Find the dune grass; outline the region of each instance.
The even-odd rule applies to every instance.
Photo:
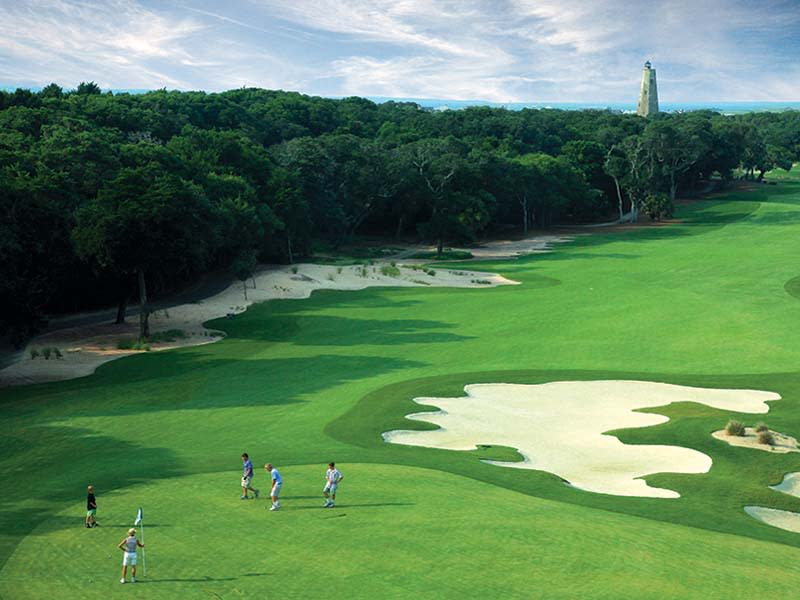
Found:
[[[582,236],[552,253],[506,262],[480,263],[473,268],[497,271],[523,285],[488,289],[369,289],[358,292],[322,291],[303,301],[277,301],[252,307],[237,319],[210,322],[229,336],[216,344],[130,357],[106,364],[88,379],[0,391],[0,488],[5,490],[0,513],[0,598],[40,598],[43,594],[85,598],[264,597],[310,597],[333,578],[331,597],[412,597],[684,598],[741,597],[784,589],[796,581],[800,536],[761,524],[743,513],[744,504],[800,511],[800,500],[768,489],[798,465],[790,457],[731,447],[709,435],[735,414],[687,403],[652,410],[672,419],[656,427],[616,432],[625,443],[679,444],[710,454],[715,464],[707,475],[653,475],[647,481],[681,492],[677,500],[625,498],[574,491],[551,474],[490,466],[479,458],[514,460],[514,450],[494,446],[467,453],[383,444],[381,431],[422,425],[404,420],[415,396],[459,395],[464,384],[613,378],[642,379],[712,387],[743,387],[779,392],[784,399],[771,404],[769,425],[792,436],[800,433],[800,301],[783,287],[800,273],[800,183],[787,181],[680,207],[678,224]],[[148,583],[131,590],[118,584],[119,551],[114,548],[141,504],[154,528],[148,532]],[[248,451],[256,463],[275,462],[286,479],[283,512],[269,513],[264,502],[239,502],[240,452]],[[346,476],[336,510],[321,509],[324,464],[335,459]],[[97,487],[100,529],[81,528],[86,484]]]

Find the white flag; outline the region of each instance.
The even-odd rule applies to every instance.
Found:
[[[134,526],[138,526],[141,522],[143,519],[143,511],[141,507],[138,510],[136,518],[134,524]]]

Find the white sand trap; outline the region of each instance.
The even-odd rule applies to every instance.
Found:
[[[747,514],[756,519],[763,522],[768,525],[792,532],[800,533],[800,514],[794,512],[757,506],[747,506],[743,508]]]
[[[502,445],[516,448],[525,459],[521,462],[493,462],[504,467],[542,470],[553,473],[580,489],[606,494],[668,498],[680,497],[676,491],[648,486],[640,477],[656,473],[705,473],[711,468],[711,458],[697,450],[665,445],[627,445],[604,431],[651,426],[668,421],[666,416],[632,411],[684,401],[697,402],[717,409],[753,413],[766,413],[769,407],[765,402],[781,399],[778,394],[763,391],[695,388],[661,383],[634,381],[567,381],[533,385],[503,384],[477,384],[465,386],[466,398],[414,398],[418,404],[437,406],[441,411],[410,414],[408,418],[438,425],[440,429],[428,431],[399,430],[383,433],[386,442],[454,450],[474,450],[479,445]]]
[[[787,473],[781,483],[770,487],[771,489],[797,497],[800,497],[800,472],[794,472],[790,473]]]
[[[800,533],[800,513],[790,511],[754,506],[746,506],[744,509],[748,515],[769,525],[792,532]],[[787,473],[780,484],[768,487],[774,490],[788,494],[796,497],[800,497],[800,472],[794,472],[792,473]]]
[[[795,438],[771,430],[774,440],[774,445],[762,444],[758,442],[755,428],[746,427],[744,436],[729,435],[723,430],[713,432],[712,436],[733,446],[750,448],[778,453],[799,452],[797,441]]]

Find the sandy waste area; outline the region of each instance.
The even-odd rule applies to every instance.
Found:
[[[174,329],[182,330],[187,337],[168,343],[152,344],[151,349],[157,351],[183,346],[191,346],[213,342],[222,338],[222,332],[207,329],[203,325],[206,321],[243,312],[252,304],[275,299],[307,299],[314,290],[358,290],[370,287],[430,287],[487,288],[518,283],[492,273],[422,267],[398,262],[394,268],[389,262],[372,265],[336,266],[308,264],[265,268],[256,273],[254,280],[248,280],[246,301],[242,282],[237,281],[215,296],[195,302],[155,311],[150,318],[152,333]],[[58,330],[35,338],[29,343],[20,360],[0,371],[0,387],[63,380],[89,375],[104,363],[136,352],[116,349],[120,339],[138,337],[138,317],[131,317],[125,325],[104,324]],[[31,359],[31,349],[58,348],[63,357],[46,360],[41,356]]]
[[[662,415],[634,412],[639,409],[663,406],[675,402],[696,402],[718,409],[749,413],[767,413],[767,402],[780,399],[778,394],[765,391],[699,388],[644,381],[563,381],[535,385],[504,384],[502,383],[465,385],[466,396],[458,398],[414,398],[417,404],[439,408],[437,412],[421,412],[408,415],[409,419],[435,424],[440,429],[427,431],[399,430],[383,433],[386,442],[463,451],[476,450],[478,445],[502,445],[517,449],[524,459],[520,462],[492,462],[503,467],[541,470],[555,474],[573,486],[587,491],[625,496],[676,498],[680,495],[672,490],[649,486],[641,477],[656,473],[706,473],[713,462],[706,454],[687,448],[664,445],[626,445],[608,432],[616,429],[646,427],[666,422],[668,418]]]
[[[778,432],[769,430],[773,434],[774,441],[773,445],[758,443],[756,428],[746,427],[744,436],[729,435],[723,430],[713,432],[712,436],[733,446],[751,448],[766,451],[779,453],[800,452],[796,439]]]

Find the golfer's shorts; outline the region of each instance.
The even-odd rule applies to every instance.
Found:
[[[333,483],[327,482],[329,483],[326,483],[323,489],[323,493],[326,493],[335,494],[338,486],[338,483]]]
[[[96,509],[88,509],[86,515],[88,517],[94,517],[96,514]]]
[[[278,484],[274,485],[271,491],[271,496],[275,498],[278,498],[281,490],[282,484]]]
[[[242,477],[241,482],[242,487],[246,487],[244,488],[250,487],[251,482],[251,478],[247,477]]]
[[[136,566],[137,562],[137,552],[129,552],[125,551],[123,558],[123,566]]]

